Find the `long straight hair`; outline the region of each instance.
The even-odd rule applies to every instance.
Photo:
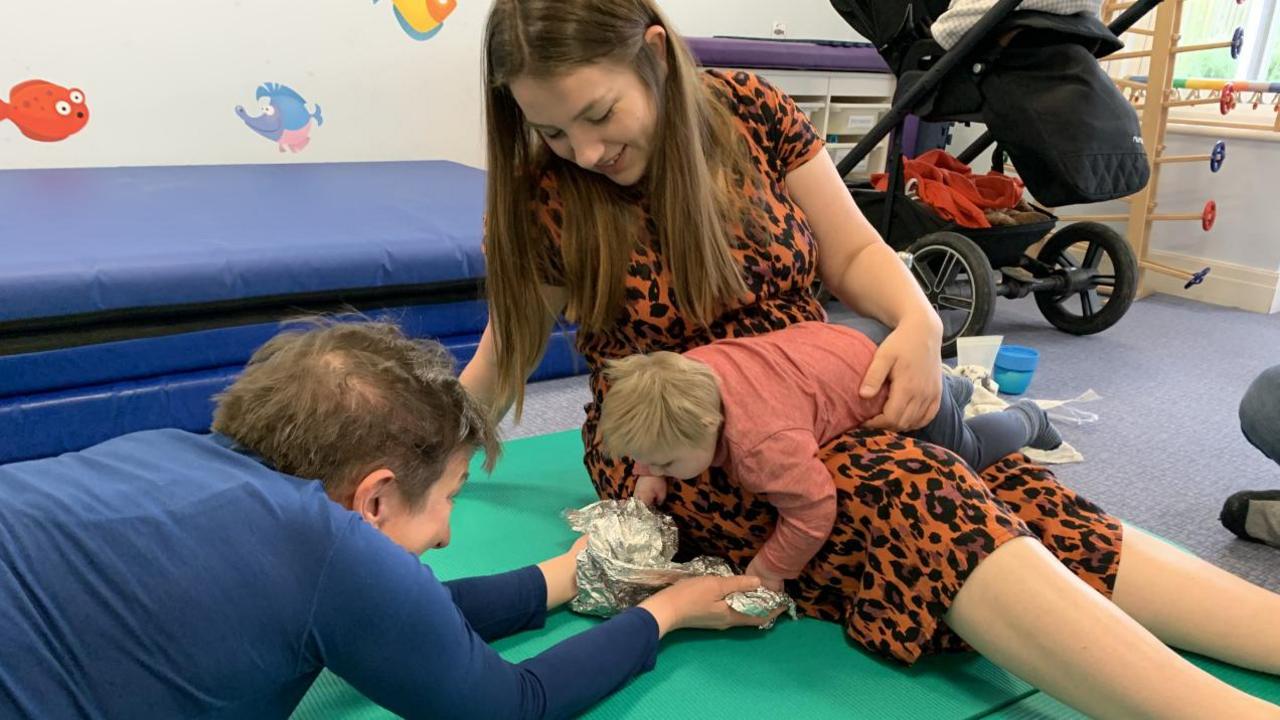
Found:
[[[732,180],[751,177],[754,170],[725,99],[703,82],[688,49],[652,0],[497,0],[489,15],[485,39],[485,58],[488,184],[486,233],[490,314],[497,354],[496,408],[515,403],[517,418],[522,410],[524,382],[542,357],[555,311],[542,298],[532,269],[548,267],[548,243],[535,218],[535,199],[539,180],[548,170],[554,174],[563,200],[562,252],[568,303],[565,315],[588,333],[610,328],[622,309],[627,268],[643,225],[635,205],[624,200],[625,191],[607,178],[556,157],[528,125],[508,86],[518,76],[550,78],[592,63],[609,62],[633,68],[653,93],[658,115],[652,154],[644,179],[660,248],[672,274],[675,299],[685,320],[694,325],[708,325],[730,301],[746,292],[743,271],[732,255],[734,232],[756,208],[730,189]],[[645,41],[645,32],[655,25],[667,30],[666,57],[659,59]]]

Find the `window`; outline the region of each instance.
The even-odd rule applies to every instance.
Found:
[[[1280,81],[1280,22],[1276,22],[1274,8],[1268,13],[1267,22],[1269,34],[1266,46],[1266,55],[1260,59],[1259,66],[1265,71],[1257,74],[1257,79],[1268,81]]]
[[[1239,59],[1232,59],[1228,48],[1180,54],[1176,61],[1174,75],[1178,78],[1204,78],[1236,80],[1280,81],[1280,23],[1273,22],[1278,6],[1277,0],[1248,0],[1243,5],[1227,0],[1185,0],[1182,13],[1180,46],[1227,41],[1231,39],[1237,27],[1244,28],[1244,42]]]

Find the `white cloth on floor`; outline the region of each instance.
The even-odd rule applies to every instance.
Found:
[[[998,386],[982,366],[966,365],[953,368],[943,364],[944,372],[965,377],[974,383],[974,395],[964,410],[966,418],[1003,410],[1010,405],[998,396]],[[1039,406],[1049,412],[1050,418],[1059,423],[1064,420],[1071,423],[1080,424],[1096,421],[1098,417],[1092,413],[1064,407],[1067,403],[1083,402],[1100,399],[1097,394],[1090,390],[1080,396],[1069,400],[1034,400]],[[1046,451],[1028,447],[1021,449],[1032,461],[1043,464],[1061,464],[1081,462],[1085,457],[1065,440],[1058,448]]]
[[[980,18],[997,4],[996,0],[953,0],[947,11],[937,18],[930,29],[935,41],[945,49],[953,47],[969,29],[976,25]],[[1025,0],[1018,6],[1018,10],[1031,10],[1060,15],[1073,15],[1082,13],[1099,14],[1102,0]]]

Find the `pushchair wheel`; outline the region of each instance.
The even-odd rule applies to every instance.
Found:
[[[1096,334],[1112,326],[1126,313],[1136,294],[1138,264],[1130,246],[1124,238],[1108,226],[1093,222],[1082,222],[1066,226],[1048,239],[1036,258],[1064,280],[1065,288],[1035,292],[1035,300],[1045,318],[1058,329],[1074,335]]]
[[[983,252],[971,239],[957,233],[944,231],[924,235],[913,242],[909,249],[914,258],[910,269],[943,323],[942,357],[953,357],[956,351],[956,339],[961,336],[981,334],[993,315],[996,295],[995,282],[990,264]]]

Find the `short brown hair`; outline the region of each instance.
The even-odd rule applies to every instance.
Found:
[[[496,433],[485,413],[454,376],[452,356],[437,341],[409,339],[391,323],[308,318],[302,328],[282,332],[257,350],[236,383],[217,396],[212,428],[256,453],[282,473],[322,481],[330,497],[339,497],[364,475],[383,466],[395,472],[400,492],[411,506],[421,502],[454,453],[484,448],[489,470],[500,454]]]
[[[606,452],[615,457],[662,452],[675,448],[693,447],[705,440],[709,434],[718,433],[723,418],[719,388],[715,373],[706,365],[673,352],[660,351],[645,355],[640,354],[608,362],[605,372],[609,387],[602,404],[599,430]]]

